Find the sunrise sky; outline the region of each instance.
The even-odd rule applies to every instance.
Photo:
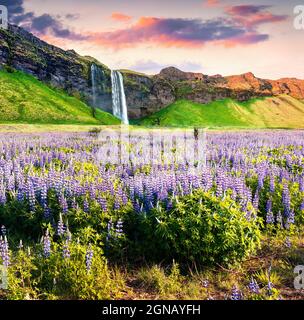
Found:
[[[124,68],[146,73],[157,73],[164,67],[173,65],[183,70],[213,74],[231,75],[252,71],[257,76],[265,78],[296,77],[304,79],[304,31],[295,30],[293,26],[294,7],[299,4],[299,0],[250,0],[246,1],[216,0],[85,0],[0,0],[0,4],[8,5],[10,22],[22,26],[47,41],[65,49],[73,49],[83,55],[91,55],[110,67],[116,69]]]

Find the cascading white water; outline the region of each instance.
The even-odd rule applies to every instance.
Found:
[[[96,107],[97,97],[97,80],[98,70],[96,65],[94,64],[92,64],[91,67],[91,74],[92,90],[92,94],[93,106]]]
[[[112,89],[112,95],[113,111],[113,115],[117,117],[122,120],[123,123],[129,125],[127,106],[125,93],[124,89],[123,78],[122,74],[118,71],[113,70],[111,71]]]

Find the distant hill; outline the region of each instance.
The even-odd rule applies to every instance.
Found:
[[[196,103],[203,104],[225,99],[230,99],[241,102],[256,98],[267,97],[274,97],[285,94],[297,99],[304,99],[304,80],[292,78],[284,78],[276,80],[261,79],[250,72],[239,75],[226,76],[216,75],[208,75],[201,73],[185,72],[173,67],[163,68],[159,74],[150,76],[129,70],[121,70],[124,78],[124,85],[128,108],[129,119],[137,119],[148,116],[180,100],[188,100]],[[78,95],[85,103],[93,105],[105,111],[112,112],[112,99],[111,70],[102,63],[89,56],[81,56],[72,50],[64,50],[49,44],[23,29],[17,26],[9,25],[8,30],[0,29],[0,66],[12,68],[29,74],[41,81],[63,90],[71,95]],[[95,81],[91,81],[93,68],[95,72]],[[94,90],[96,95],[93,100],[93,82],[96,86]]]
[[[251,99],[245,102],[239,102],[232,99],[226,99],[205,104],[197,103],[186,100],[180,100],[148,117],[135,121],[135,124],[150,126],[199,126],[215,128],[225,128],[229,127],[234,128],[304,128],[304,101],[296,99],[288,95],[279,95],[281,96]]]
[[[97,109],[94,116],[91,108],[84,103],[74,97],[69,96],[61,90],[51,88],[42,82],[31,76],[18,71],[11,73],[2,70],[0,73],[0,123],[36,123],[59,124],[107,124],[107,125],[120,123],[120,121],[112,115]]]

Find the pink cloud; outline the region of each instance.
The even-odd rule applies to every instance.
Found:
[[[143,43],[152,43],[164,47],[201,47],[206,43],[238,36],[244,33],[243,29],[220,20],[212,21],[206,21],[198,19],[189,19],[173,18],[169,19],[165,18],[147,17],[141,17],[137,22],[128,28],[121,29],[111,32],[98,33],[91,35],[91,40],[96,44],[117,49],[128,47]]]
[[[128,15],[118,12],[113,12],[111,16],[112,19],[116,21],[123,22],[128,22],[132,20],[132,17]]]
[[[241,5],[237,6],[226,7],[225,12],[233,18],[237,22],[248,28],[253,28],[266,23],[275,23],[284,21],[289,17],[286,15],[275,15],[268,11],[265,10],[271,7],[270,6],[262,5]]]
[[[44,36],[51,35],[55,37],[66,39],[84,41],[105,47],[111,48],[115,50],[132,47],[142,44],[146,44],[164,47],[191,48],[198,48],[210,43],[219,44],[228,47],[239,45],[244,46],[269,40],[269,35],[258,32],[257,27],[266,23],[275,23],[286,20],[288,16],[276,15],[268,11],[269,6],[255,5],[242,5],[240,6],[231,6],[225,8],[226,17],[205,20],[201,19],[173,18],[142,17],[133,23],[128,24],[114,31],[77,34],[68,29],[60,30],[52,33],[46,32]],[[123,22],[130,22],[132,17],[119,12],[112,12],[112,19]],[[218,0],[209,0],[208,4],[218,4]],[[41,23],[45,23],[44,19]]]
[[[208,0],[203,4],[209,7],[215,7],[220,5],[220,1],[218,0]]]
[[[268,40],[270,35],[259,33],[255,27],[265,23],[273,23],[285,20],[286,16],[275,15],[265,10],[267,6],[233,6],[225,9],[230,19],[214,19],[208,20],[196,19],[174,18],[141,17],[138,21],[126,28],[120,29],[114,31],[91,34],[89,41],[102,46],[116,49],[120,49],[146,43],[154,44],[158,46],[167,47],[173,47],[196,48],[201,47],[208,43],[222,44],[223,46],[248,45]]]
[[[239,46],[244,46],[249,45],[268,40],[269,36],[266,34],[259,34],[253,33],[249,33],[242,36],[220,41],[215,42],[216,45],[223,45],[224,47],[229,48]]]

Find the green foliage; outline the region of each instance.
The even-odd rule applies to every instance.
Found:
[[[172,294],[178,294],[182,292],[182,282],[184,281],[184,277],[180,273],[179,267],[177,263],[173,262],[172,266],[170,270],[169,274],[166,274],[165,270],[159,266],[155,265],[148,269],[142,269],[139,273],[138,279],[142,284],[144,286],[148,289],[155,291],[159,294],[164,297],[168,297]]]
[[[289,96],[282,95],[277,97],[253,99],[243,102],[239,102],[232,99],[217,100],[206,104],[197,103],[187,100],[179,100],[148,117],[133,122],[145,126],[153,126],[157,124],[156,119],[159,119],[160,125],[163,126],[181,127],[206,126],[210,128],[303,128],[303,122],[304,106],[303,102]],[[183,84],[178,90],[180,96],[186,95],[191,89],[187,84]]]
[[[29,75],[15,71],[8,66],[7,72],[0,70],[0,122],[4,123],[8,123],[59,124],[119,124],[120,120],[108,113],[96,109],[93,118],[91,108],[76,98],[69,96],[62,91],[57,89],[51,88]]]
[[[181,262],[196,262],[204,264],[215,264],[232,265],[243,260],[258,249],[260,244],[260,225],[261,221],[259,218],[255,219],[247,220],[245,213],[241,211],[239,206],[232,200],[228,196],[222,200],[217,198],[213,195],[200,190],[196,190],[190,195],[175,200],[172,211],[166,211],[160,206],[154,209],[151,213],[144,216],[135,216],[129,221],[127,235],[133,242],[135,249],[154,260],[167,259],[174,259]],[[133,233],[137,236],[132,238]]]
[[[92,263],[89,270],[86,265],[86,257],[88,246],[78,241],[74,241],[68,242],[68,249],[70,253],[70,257],[63,257],[63,247],[66,243],[60,241],[56,243],[52,241],[50,257],[46,258],[43,254],[42,246],[38,245],[29,250],[20,249],[16,254],[12,256],[12,262],[9,271],[9,287],[7,291],[7,298],[10,299],[72,299],[105,299],[120,298],[120,293],[124,287],[124,281],[120,273],[115,270],[110,270],[106,260],[100,247],[94,245],[90,245],[93,251],[93,256]]]
[[[37,271],[37,267],[34,263],[34,258],[31,254],[30,248],[25,251],[20,249],[15,255],[14,259],[14,263],[9,267],[8,280],[8,285],[7,298],[11,300],[24,300],[37,299],[38,295],[38,292],[36,288],[37,280],[32,278],[32,274]]]

